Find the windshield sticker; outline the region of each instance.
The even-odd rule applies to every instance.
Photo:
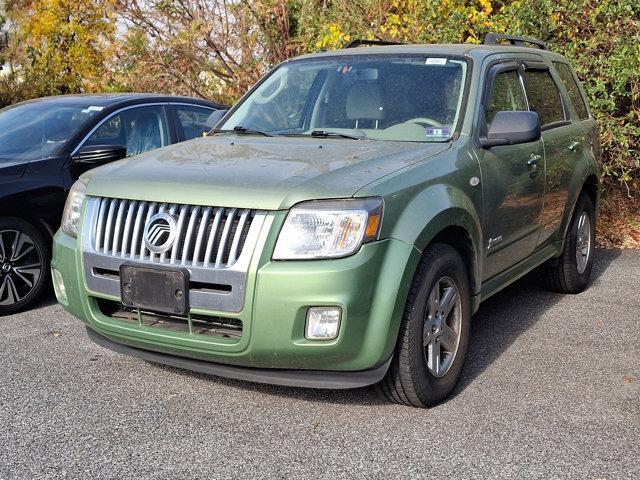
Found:
[[[448,127],[426,127],[426,137],[431,138],[437,137],[440,138],[444,137],[448,138],[450,135],[450,128]]]
[[[426,64],[429,65],[444,65],[448,62],[446,58],[443,58],[431,57],[426,59]]]

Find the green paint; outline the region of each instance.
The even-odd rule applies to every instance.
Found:
[[[444,230],[453,231],[472,248],[468,262],[472,283],[474,311],[482,301],[544,261],[559,254],[574,203],[589,176],[599,177],[597,163],[589,142],[598,142],[593,120],[580,121],[571,107],[568,125],[545,131],[537,143],[479,148],[481,101],[489,65],[520,56],[533,57],[547,64],[562,58],[549,52],[509,47],[464,46],[413,46],[384,48],[384,53],[447,54],[465,57],[471,65],[460,130],[449,143],[433,143],[243,136],[228,134],[186,142],[105,166],[84,175],[88,195],[188,204],[261,209],[269,212],[264,228],[264,247],[253,254],[247,278],[244,307],[239,314],[192,309],[188,322],[190,332],[177,332],[123,322],[101,315],[95,298],[105,296],[86,291],[79,241],[60,232],[56,233],[52,265],[62,273],[69,301],[65,308],[99,332],[121,343],[172,354],[247,367],[312,369],[341,371],[366,369],[380,365],[392,355],[410,283],[422,251]],[[351,257],[333,260],[272,262],[271,255],[288,208],[304,200],[376,196],[385,199],[380,239],[365,245]],[[310,341],[303,338],[307,307],[337,304],[344,311],[339,338],[327,341]],[[192,313],[240,319],[244,325],[241,339],[190,334]],[[538,176],[532,177],[526,163],[532,153],[543,155]],[[367,48],[346,52],[353,55],[372,54],[379,49]],[[571,153],[565,147],[576,140],[583,146]]]

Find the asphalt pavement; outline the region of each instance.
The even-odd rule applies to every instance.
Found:
[[[322,391],[268,386],[221,379],[159,366],[106,350],[88,341],[83,325],[48,298],[34,310],[0,318],[0,479],[99,478],[109,479],[350,478],[521,478],[640,479],[640,252],[598,251],[590,288],[580,295],[566,296],[544,292],[532,274],[484,303],[473,321],[469,353],[459,386],[449,400],[435,408],[423,410],[387,403],[371,388],[342,391]]]

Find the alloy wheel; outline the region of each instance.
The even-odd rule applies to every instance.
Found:
[[[592,247],[591,224],[589,214],[585,211],[583,211],[578,220],[576,246],[576,263],[578,274],[582,275],[585,271],[587,267]]]
[[[21,231],[13,229],[0,230],[0,306],[7,306],[15,305],[29,296],[36,287],[42,274],[43,267],[42,254],[33,239],[28,235]]]
[[[460,294],[455,281],[449,277],[442,277],[436,282],[429,295],[423,330],[423,343],[425,359],[430,372],[437,377],[442,377],[448,372],[454,361],[460,340],[462,315],[462,310]]]

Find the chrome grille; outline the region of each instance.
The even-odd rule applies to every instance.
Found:
[[[185,268],[189,271],[190,280],[189,303],[191,307],[224,312],[240,312],[244,306],[246,282],[250,263],[254,252],[261,250],[272,221],[265,211],[257,210],[151,202],[110,198],[88,197],[83,223],[82,244],[86,287],[96,296],[120,297],[120,267],[125,264],[162,265]],[[177,234],[170,248],[163,253],[155,254],[146,247],[143,238],[145,226],[152,216],[160,212],[170,212],[176,221]]]
[[[233,266],[241,255],[256,211],[245,209],[208,207],[106,198],[94,198],[98,214],[93,228],[92,247],[95,252],[110,256],[175,265],[202,266],[208,268],[227,268]],[[172,246],[169,250],[160,254],[155,254],[146,248],[143,238],[144,226],[154,214],[168,212],[176,218],[177,234]]]

